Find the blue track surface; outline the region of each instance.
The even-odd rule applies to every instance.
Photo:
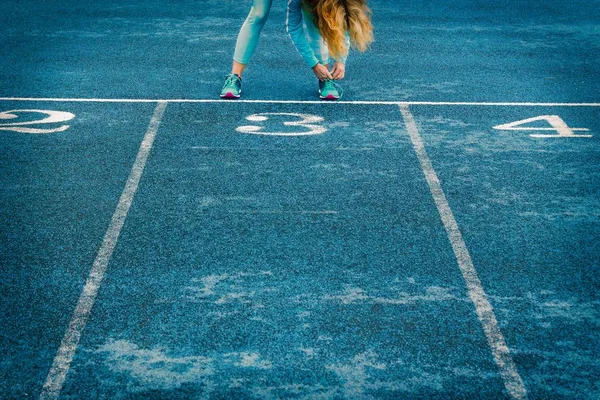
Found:
[[[418,2],[371,0],[377,39],[369,53],[350,56],[344,100],[374,101],[369,104],[310,104],[293,102],[316,99],[316,84],[283,30],[284,4],[276,2],[261,45],[244,78],[244,100],[291,100],[291,103],[216,102],[222,79],[228,71],[236,35],[251,2],[210,1],[167,4],[158,1],[40,2],[0,1],[0,173],[0,351],[0,399],[39,397],[61,347],[85,284],[102,255],[124,197],[133,200],[123,226],[108,242],[115,244],[88,318],[81,323],[81,340],[73,343],[74,359],[61,367],[67,377],[48,398],[105,399],[271,398],[592,399],[600,398],[600,146],[600,63],[600,1]],[[576,106],[414,104],[418,102],[491,102],[596,103]],[[73,113],[70,121],[39,124],[41,113],[9,110],[47,110]],[[2,130],[25,120],[23,127],[64,130],[44,135]],[[136,99],[215,99],[205,103],[171,101],[157,118],[157,101],[141,102]],[[134,99],[130,102],[88,102],[61,100],[67,98]],[[142,173],[138,188],[124,190],[135,171]],[[472,301],[480,288],[491,307]],[[553,127],[578,137],[534,137],[540,134],[559,135]],[[144,148],[150,152],[143,171],[138,169]],[[543,116],[533,121],[507,128],[506,124]],[[155,127],[154,143],[141,145]],[[513,364],[519,379],[505,376]],[[506,347],[489,343],[490,338],[505,341]],[[471,261],[477,276],[464,272]],[[402,106],[375,102],[412,102]],[[455,219],[459,232],[448,228]]]

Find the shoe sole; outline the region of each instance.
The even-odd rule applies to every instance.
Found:
[[[231,92],[229,92],[226,94],[225,95],[221,94],[220,96],[221,98],[230,99],[237,99],[241,97],[241,92],[240,90],[240,94],[236,95]]]
[[[320,99],[325,100],[338,100],[339,98],[339,96],[337,96],[337,97],[331,94],[330,94],[326,96],[320,96]]]
[[[322,92],[320,88],[318,91],[320,99],[325,100],[337,100],[341,97],[337,96],[337,97],[331,94],[330,94],[326,96],[322,96]]]

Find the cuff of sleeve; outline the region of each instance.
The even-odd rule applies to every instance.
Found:
[[[311,68],[314,68],[318,63],[319,65],[319,60],[314,56],[312,56],[312,57],[306,60],[305,61],[307,65]]]

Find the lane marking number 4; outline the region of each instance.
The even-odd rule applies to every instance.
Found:
[[[543,115],[541,116],[535,117],[504,124],[493,127],[493,129],[500,130],[527,131],[552,131],[557,132],[552,134],[530,134],[530,137],[537,138],[590,138],[594,135],[588,134],[577,134],[574,132],[586,132],[590,130],[586,128],[572,128],[567,125],[562,118],[556,115]],[[523,126],[523,125],[537,121],[545,121],[549,123],[550,127],[541,127]]]

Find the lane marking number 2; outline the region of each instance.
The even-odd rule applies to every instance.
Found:
[[[29,126],[33,125],[50,124],[61,123],[72,120],[75,116],[74,114],[68,112],[44,110],[12,110],[8,111],[0,112],[0,130],[34,134],[45,134],[64,131],[69,129],[70,125],[64,125],[54,128],[34,128]],[[13,122],[7,123],[1,122],[4,120],[13,120],[18,118],[22,114],[26,114],[31,113],[43,114],[46,116],[39,119],[31,121]]]
[[[555,131],[555,134],[530,134],[531,137],[536,138],[590,138],[594,135],[586,134],[575,134],[576,131],[590,131],[586,128],[572,128],[567,125],[562,118],[556,115],[543,115],[496,126],[492,128],[497,130],[542,131]],[[528,127],[522,125],[537,121],[545,121],[549,123],[551,127]]]
[[[264,122],[270,120],[273,116],[291,117],[300,120],[296,121],[284,121],[283,126],[299,127],[307,129],[293,132],[264,131],[264,126],[256,125],[251,125],[239,126],[236,130],[241,133],[275,136],[298,136],[317,135],[325,133],[328,130],[323,126],[318,124],[324,121],[324,118],[319,116],[309,114],[287,113],[261,113],[257,114],[253,114],[246,117],[246,120],[253,122]]]

